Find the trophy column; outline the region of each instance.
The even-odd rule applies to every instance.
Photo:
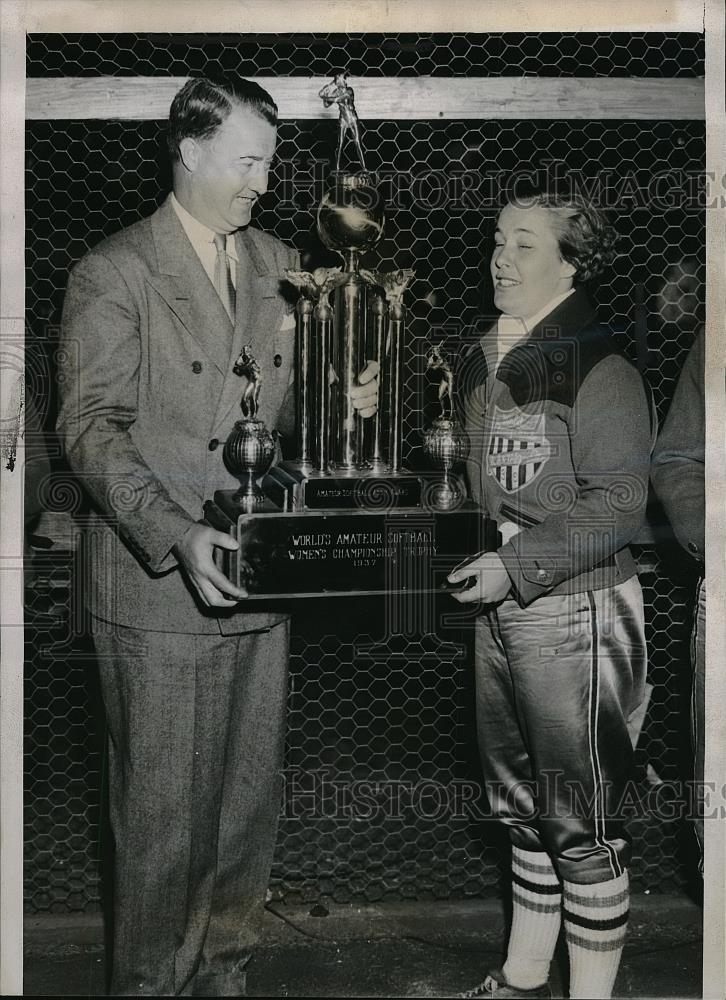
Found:
[[[301,469],[312,471],[314,459],[314,416],[313,405],[315,397],[314,388],[316,382],[314,366],[312,316],[314,305],[312,300],[303,294],[299,298],[296,309],[298,318],[296,336],[296,353],[300,383],[296,395],[296,426],[297,444],[296,457]]]
[[[358,385],[358,377],[366,362],[366,346],[369,300],[367,274],[359,269],[359,254],[377,244],[383,232],[384,220],[382,200],[370,174],[365,171],[352,173],[336,170],[330,187],[321,200],[317,215],[317,229],[324,246],[340,254],[343,260],[343,270],[335,294],[335,328],[332,346],[334,410],[332,423],[331,470],[339,475],[352,476],[370,468],[364,442],[364,426],[351,401],[351,390]]]
[[[366,286],[358,271],[358,253],[349,250],[345,255],[345,282],[336,291],[337,336],[332,361],[337,380],[334,386],[335,400],[333,419],[333,447],[332,458],[333,468],[340,473],[356,473],[365,466],[364,445],[364,427],[361,419],[356,413],[351,400],[351,391],[357,384],[358,375],[365,363],[364,350],[366,331]]]
[[[314,419],[315,439],[313,443],[314,468],[323,475],[327,471],[330,461],[331,426],[332,416],[332,391],[330,375],[332,340],[332,323],[333,313],[329,304],[326,292],[322,292],[314,311],[315,327],[314,356],[314,384],[316,389],[314,403]]]
[[[386,325],[387,309],[384,297],[378,293],[374,292],[371,298],[370,309],[370,334],[367,338],[367,346],[368,356],[378,364],[379,372],[381,377],[385,370],[386,358]],[[380,404],[373,420],[370,449],[370,466],[372,474],[384,474],[390,470],[385,458],[383,439],[383,410]]]

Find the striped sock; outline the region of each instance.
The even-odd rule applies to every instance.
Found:
[[[508,983],[523,989],[532,989],[546,983],[560,927],[561,890],[557,874],[547,853],[526,851],[514,846],[512,850],[512,887],[513,915],[506,962],[502,969]]]
[[[629,908],[629,881],[627,871],[620,876],[607,882],[585,885],[564,881],[564,920],[570,964],[570,997],[604,1000],[611,997],[625,939]]]

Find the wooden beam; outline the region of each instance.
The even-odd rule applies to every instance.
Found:
[[[636,119],[658,120],[679,119],[704,120],[704,80],[689,78],[666,79],[493,77],[489,78],[438,77],[350,78],[356,94],[356,106],[361,120],[536,119]],[[131,120],[166,119],[172,98],[186,79],[175,77],[28,78],[26,97],[26,118],[30,120],[63,119],[110,119]],[[257,77],[257,81],[275,97],[282,119],[320,119],[337,117],[336,107],[326,109],[317,94],[328,78],[292,77]]]

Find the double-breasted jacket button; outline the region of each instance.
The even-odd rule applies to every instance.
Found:
[[[273,362],[275,367],[279,368],[282,364],[282,357],[279,353],[274,355]]]
[[[209,441],[208,446],[209,451],[215,451],[218,447],[220,443],[217,438],[214,438]]]
[[[192,362],[191,368],[194,373],[197,374],[201,373],[203,367],[201,362],[197,360]]]
[[[689,542],[688,545],[689,550],[694,554],[698,554],[699,550],[697,544],[693,542]]]

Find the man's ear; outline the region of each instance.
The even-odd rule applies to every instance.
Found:
[[[198,144],[192,137],[184,137],[179,144],[180,159],[183,165],[188,171],[193,172],[198,168],[200,150]]]

